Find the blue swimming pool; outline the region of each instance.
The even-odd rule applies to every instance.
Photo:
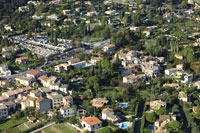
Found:
[[[122,123],[121,128],[127,128],[127,123]]]
[[[121,106],[121,108],[126,108],[127,107],[127,103],[122,103]]]
[[[146,129],[154,130],[157,128],[155,127],[151,126]]]

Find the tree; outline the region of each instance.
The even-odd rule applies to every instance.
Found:
[[[156,111],[156,115],[159,115],[157,116],[162,115],[166,115],[167,114],[167,110],[165,108],[161,108]]]
[[[15,119],[16,120],[22,117],[22,113],[18,111],[13,115],[14,120]]]
[[[124,16],[122,20],[123,23],[126,24],[128,23],[128,17],[126,16]]]
[[[77,108],[77,106],[75,105],[73,105],[72,108],[73,111],[75,116],[76,116]]]
[[[100,129],[99,133],[112,133],[112,130],[108,127],[103,127],[105,128]]]
[[[56,31],[54,34],[54,46],[57,46],[58,45]]]
[[[169,122],[166,126],[166,127],[169,131],[174,132],[180,131],[180,130],[182,127],[182,123],[180,123],[180,122],[176,120],[173,120]]]
[[[156,116],[154,112],[152,113],[146,113],[146,120],[149,122],[155,122],[156,118]]]

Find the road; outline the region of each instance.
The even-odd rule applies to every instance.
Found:
[[[46,128],[55,124],[55,122],[53,122],[51,123],[46,125],[42,127],[31,132],[29,133],[35,133],[40,131]]]
[[[185,129],[186,129],[187,133],[191,133],[191,129],[189,128],[187,120],[184,112],[182,107],[179,107],[180,112],[182,116]]]
[[[137,113],[137,116],[138,120],[136,120],[135,126],[134,133],[140,133],[141,121],[142,115],[143,117],[144,103],[142,102],[140,102]]]

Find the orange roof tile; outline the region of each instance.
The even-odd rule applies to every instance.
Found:
[[[39,103],[45,99],[42,97],[39,98],[35,101],[38,103]]]
[[[36,75],[41,72],[38,70],[34,70],[34,69],[30,71],[27,73],[27,74],[35,76]]]
[[[17,60],[15,61],[27,60],[29,58],[27,57],[20,57],[15,59]]]
[[[90,124],[90,126],[100,124],[103,122],[98,119],[99,118],[93,117],[87,117],[79,120],[86,122],[89,126]]]
[[[68,60],[68,62],[73,62],[81,59],[75,58]]]

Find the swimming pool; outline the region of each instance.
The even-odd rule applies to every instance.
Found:
[[[147,129],[154,130],[156,129],[156,127],[150,126],[148,127],[147,128]]]
[[[122,123],[121,128],[127,128],[127,123]]]
[[[126,108],[127,107],[127,103],[122,103],[121,106],[121,108]]]

